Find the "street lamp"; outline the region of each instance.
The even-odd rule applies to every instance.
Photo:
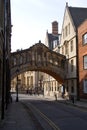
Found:
[[[19,100],[18,95],[18,74],[19,70],[18,69],[16,70],[17,74],[17,78],[16,82],[17,80],[16,87],[16,102],[20,101]]]

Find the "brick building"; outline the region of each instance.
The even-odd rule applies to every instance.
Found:
[[[79,70],[79,89],[80,97],[83,98],[87,99],[87,18],[78,28],[78,56]]]

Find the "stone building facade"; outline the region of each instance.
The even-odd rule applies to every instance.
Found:
[[[11,13],[10,0],[0,0],[0,116],[2,120],[4,117],[4,115],[5,107],[6,109],[8,104],[10,93],[9,94],[10,89],[10,60],[11,44]]]
[[[77,56],[76,43],[77,45],[76,40],[76,32],[72,22],[72,20],[70,16],[70,13],[68,5],[66,5],[64,16],[63,20],[62,31],[61,41],[60,48],[60,53],[66,56],[67,60],[67,64],[66,66],[67,72],[65,85],[66,91],[70,94],[68,95],[72,95],[76,96],[77,94],[77,70],[76,72],[77,68],[76,70],[77,66],[77,62],[76,58]]]
[[[1,111],[2,105],[2,93],[3,79],[3,48],[4,38],[4,34],[3,36],[4,32],[4,7],[3,0],[0,0],[0,114],[2,110]],[[1,113],[0,115],[1,117]]]
[[[79,55],[78,50],[79,47],[78,42],[78,36],[79,38],[77,30],[80,25],[87,17],[87,8],[75,7],[68,6],[68,3],[66,3],[66,4],[63,20],[62,31],[61,42],[60,49],[60,53],[65,55],[67,59],[67,63],[66,68],[67,72],[65,85],[66,89],[69,94],[69,95],[73,96],[77,99],[83,98],[82,97],[80,93],[79,84],[79,64],[78,59]],[[86,45],[84,48],[85,49]]]
[[[51,76],[47,74],[43,74],[43,80],[44,94],[46,96],[50,96],[54,97],[56,93],[57,97],[60,97],[62,94],[61,89],[61,85],[56,79]],[[45,45],[50,49],[56,52],[59,52],[59,48],[58,48],[60,44],[60,40],[61,34],[59,34],[58,29],[58,22],[57,21],[53,21],[52,24],[52,33],[47,32],[49,31],[46,32]]]
[[[26,71],[26,72],[19,74],[18,77],[19,82],[18,87],[18,92],[20,93],[24,93],[28,94],[30,91],[33,95],[33,93],[37,93],[36,92],[39,88],[39,83],[40,77],[39,79],[40,75],[39,77],[40,73],[39,75],[40,72],[30,71]],[[11,84],[11,91],[12,93],[16,92],[16,90],[17,78],[16,77],[12,79]]]

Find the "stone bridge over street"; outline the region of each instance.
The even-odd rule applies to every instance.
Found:
[[[63,83],[65,78],[65,69],[66,63],[65,65],[66,58],[65,56],[55,52],[49,49],[48,47],[41,43],[36,43],[36,44],[27,49],[23,50],[20,50],[16,52],[11,53],[11,79],[12,79],[19,74],[20,74],[27,71],[40,71],[48,74],[55,78],[55,79],[61,83]]]

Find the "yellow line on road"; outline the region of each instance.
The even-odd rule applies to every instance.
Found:
[[[55,130],[60,130],[60,129],[57,125],[53,124],[55,123],[53,122],[45,115],[38,109],[31,104],[29,102],[29,104],[32,108],[33,109],[38,113],[39,113],[42,118],[44,118],[44,120],[46,120],[51,127]]]

